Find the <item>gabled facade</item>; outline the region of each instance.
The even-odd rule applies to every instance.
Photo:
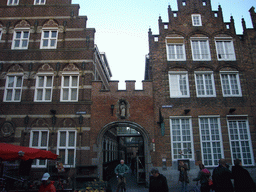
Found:
[[[95,28],[87,28],[87,16],[79,16],[79,4],[71,4],[71,0],[5,0],[0,2],[0,48],[1,52],[0,57],[0,107],[1,142],[6,142],[24,146],[34,147],[46,150],[50,150],[57,154],[66,168],[74,168],[78,165],[91,165],[90,150],[90,141],[91,119],[92,91],[92,81],[97,80],[101,80],[103,89],[109,88],[109,81],[112,75],[107,60],[105,53],[100,53],[95,43]],[[38,172],[38,170],[44,171],[48,166],[46,161],[37,160],[33,162],[32,168]],[[41,177],[40,173],[37,177]]]
[[[212,11],[210,0],[177,0],[178,11],[173,11],[169,5],[168,10],[169,22],[163,22],[160,16],[158,21],[159,29],[159,34],[154,36],[149,28],[149,53],[146,64],[145,76],[146,80],[152,80],[153,86],[155,117],[159,116],[159,110],[163,118],[162,122],[165,126],[165,135],[156,139],[156,149],[167,162],[170,171],[177,168],[177,162],[182,159],[190,164],[192,175],[194,166],[201,162],[208,168],[217,167],[219,158],[225,158],[232,165],[236,158],[242,159],[243,166],[255,168],[256,136],[255,117],[255,101],[254,96],[255,88],[255,76],[254,45],[250,43],[255,35],[255,29],[247,29],[244,24],[244,35],[236,35],[234,23],[232,16],[229,23],[223,22],[222,10],[220,4],[217,11]],[[159,157],[153,164],[159,167],[162,161]],[[253,22],[255,22],[254,8],[250,10]],[[159,136],[161,129],[159,126]]]
[[[177,0],[179,10],[175,11],[168,7],[169,20],[165,22],[159,17],[159,34],[155,35],[150,28],[148,33],[149,43],[149,53],[146,58],[145,75],[143,83],[143,90],[135,90],[135,81],[126,81],[126,90],[118,90],[118,82],[110,80],[111,74],[106,55],[100,52],[95,44],[95,29],[86,27],[88,17],[79,15],[79,5],[71,4],[71,0],[6,0],[0,2],[0,97],[0,141],[47,150],[57,153],[76,189],[78,184],[90,179],[108,180],[113,174],[113,170],[120,159],[125,159],[128,164],[135,156],[137,161],[137,182],[148,184],[150,168],[157,167],[166,177],[170,186],[177,184],[178,174],[178,160],[185,160],[189,165],[189,174],[190,180],[198,174],[198,164],[202,163],[210,170],[216,167],[220,158],[226,158],[230,165],[237,158],[241,159],[244,166],[255,176],[256,132],[255,121],[256,107],[255,92],[256,88],[255,75],[255,58],[256,14],[253,6],[250,11],[254,29],[247,29],[244,21],[242,21],[243,35],[236,35],[233,17],[227,23],[223,21],[221,5],[216,12],[212,10],[210,0]],[[45,169],[50,169],[49,162],[37,160],[31,165],[34,178],[40,178]]]

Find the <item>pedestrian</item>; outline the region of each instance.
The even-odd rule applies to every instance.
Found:
[[[235,166],[232,167],[232,172],[234,179],[234,183],[235,191],[238,192],[249,192],[256,191],[256,187],[254,182],[248,171],[242,167],[242,163],[241,160],[237,159],[234,162]]]
[[[200,171],[199,172],[197,178],[193,179],[193,181],[200,181],[201,186],[200,188],[201,192],[209,192],[210,190],[209,181],[209,177],[210,179],[211,173],[210,174],[209,170],[206,169],[203,164],[199,164]]]
[[[215,192],[232,192],[234,191],[233,186],[231,181],[232,177],[232,173],[229,169],[229,167],[227,164],[225,159],[220,159],[219,162],[219,166],[215,168],[214,167],[212,178]]]
[[[118,183],[116,192],[119,192],[119,189],[122,187],[120,186],[124,184],[124,189],[126,192],[126,181],[125,174],[127,174],[129,170],[129,168],[125,163],[124,165],[124,160],[120,160],[120,164],[117,165],[115,169],[115,172],[118,177]]]
[[[158,192],[156,191],[163,192],[168,192],[168,189],[167,180],[165,176],[159,173],[158,169],[154,168],[151,171],[150,182],[149,188],[149,192]]]
[[[180,172],[179,177],[179,181],[181,181],[181,192],[186,192],[187,190],[187,185],[189,182],[188,176],[187,173],[188,168],[187,164],[184,163],[184,161],[179,161],[179,164],[178,169]]]
[[[50,174],[48,173],[44,173],[42,179],[41,178],[42,182],[42,183],[40,187],[39,188],[39,192],[56,192],[56,189],[54,185],[54,181],[50,181],[49,178],[50,178]]]

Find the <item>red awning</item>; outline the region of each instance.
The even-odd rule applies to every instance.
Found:
[[[56,159],[58,155],[55,154],[50,151],[41,150],[36,148],[32,148],[20,146],[4,143],[0,143],[0,159],[4,161],[8,161],[22,159],[22,160],[37,159]]]

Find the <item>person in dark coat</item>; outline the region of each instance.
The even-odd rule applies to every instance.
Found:
[[[158,192],[156,191],[163,192],[168,192],[168,189],[167,180],[165,176],[159,173],[158,169],[154,168],[151,171],[152,176],[150,176],[149,192]]]
[[[182,192],[186,192],[187,190],[187,183],[189,183],[189,181],[187,173],[188,168],[187,164],[184,163],[184,161],[180,161],[179,163],[178,170],[180,171],[179,180],[180,182],[181,180],[181,190]]]
[[[230,167],[226,164],[226,160],[224,159],[220,159],[219,162],[219,166],[215,168],[214,167],[212,178],[215,192],[232,192],[234,191],[232,182],[231,181],[232,177],[232,173],[228,168]]]
[[[201,186],[200,188],[201,192],[208,192],[210,191],[210,187],[208,183],[209,182],[209,178],[211,175],[211,173],[205,168],[203,164],[199,164],[200,171],[199,172],[197,178],[193,179],[193,181],[200,181]]]
[[[237,159],[236,159],[234,163],[236,165],[232,167],[232,172],[234,179],[234,183],[235,191],[238,192],[249,192],[256,191],[256,187],[255,184],[248,171],[242,167],[242,165],[241,160]]]

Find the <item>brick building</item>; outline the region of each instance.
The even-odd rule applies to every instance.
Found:
[[[173,11],[169,5],[168,10],[169,22],[163,22],[159,16],[159,35],[153,35],[150,28],[149,33],[149,54],[146,64],[145,80],[152,80],[155,118],[160,110],[163,117],[162,123],[165,127],[165,135],[155,138],[158,159],[152,163],[159,168],[166,159],[169,170],[165,173],[171,175],[176,173],[178,160],[185,159],[190,166],[190,176],[194,176],[195,165],[201,162],[210,169],[217,166],[219,158],[226,158],[230,165],[237,158],[241,159],[245,167],[249,168],[251,173],[255,172],[256,132],[255,121],[255,52],[255,46],[254,41],[255,29],[247,29],[243,20],[243,35],[236,35],[234,23],[232,16],[229,23],[223,22],[222,10],[220,4],[217,11],[212,11],[210,0],[177,0],[178,11]],[[253,23],[255,28],[255,16],[254,7],[250,11]],[[171,182],[175,182],[175,179],[171,178]]]
[[[0,102],[0,140],[4,142],[50,150],[58,154],[68,173],[74,181],[83,181],[90,178],[97,178],[108,180],[119,160],[123,158],[130,164],[136,156],[137,174],[137,182],[147,183],[149,179],[149,170],[153,167],[158,167],[167,178],[170,185],[176,184],[178,176],[177,164],[180,159],[185,160],[190,166],[189,177],[193,178],[197,173],[198,169],[196,165],[201,162],[210,169],[216,167],[220,158],[226,158],[231,165],[235,158],[242,158],[243,165],[255,175],[256,129],[255,125],[256,101],[254,96],[255,88],[255,44],[256,14],[253,7],[250,11],[254,28],[248,30],[244,21],[242,23],[244,32],[242,36],[236,34],[233,17],[227,24],[223,20],[221,5],[217,11],[212,11],[210,0],[178,0],[178,11],[173,11],[169,5],[168,9],[169,21],[164,23],[159,16],[159,35],[154,35],[149,29],[149,53],[146,59],[143,90],[135,90],[135,81],[126,81],[126,90],[118,90],[118,81],[110,81],[111,73],[105,53],[100,53],[94,42],[95,29],[86,28],[87,17],[79,15],[79,5],[71,4],[71,0],[7,0],[0,2],[0,94],[2,98]],[[32,173],[39,178],[44,170],[49,168],[50,162],[35,160],[32,166]]]

